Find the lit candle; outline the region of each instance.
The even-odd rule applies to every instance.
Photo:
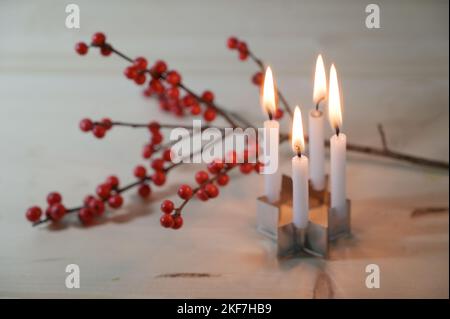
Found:
[[[292,149],[296,155],[292,159],[293,202],[293,222],[296,227],[302,229],[306,228],[308,223],[309,203],[308,172],[308,158],[301,153],[304,151],[305,146],[301,112],[298,106],[295,109],[292,130]]]
[[[268,115],[269,119],[264,122],[264,134],[263,148],[264,164],[263,173],[265,176],[265,194],[269,202],[273,203],[278,201],[280,197],[281,185],[281,176],[278,169],[279,127],[279,123],[273,119],[273,115],[276,113],[277,107],[277,98],[274,81],[271,68],[269,66],[266,70],[262,94],[262,106],[264,110]]]
[[[311,160],[310,169],[310,177],[312,185],[315,190],[323,190],[325,187],[325,157],[324,134],[324,119],[323,112],[319,110],[319,104],[326,99],[327,90],[325,70],[323,60],[321,55],[319,55],[316,62],[314,82],[313,101],[315,105],[315,109],[311,110],[309,114],[309,156]]]
[[[341,133],[342,122],[341,105],[340,93],[339,88],[336,70],[334,65],[332,65],[330,71],[328,103],[329,120],[332,128],[335,130],[336,134],[333,135],[330,140],[330,157],[331,165],[330,163],[331,195],[331,207],[335,209],[337,216],[345,214],[346,206],[346,138],[345,134]]]

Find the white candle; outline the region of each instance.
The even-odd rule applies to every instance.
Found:
[[[308,158],[302,154],[304,147],[303,125],[302,124],[301,113],[299,107],[297,106],[294,112],[294,117],[292,131],[292,149],[296,155],[292,159],[293,202],[293,222],[296,227],[304,229],[308,226],[309,206],[308,167]]]
[[[324,117],[322,112],[318,110],[312,110],[309,114],[309,156],[311,160],[310,169],[310,177],[312,185],[315,190],[323,190],[325,187],[325,156],[324,133]]]
[[[339,135],[334,134],[330,140],[331,168],[330,166],[331,198],[331,207],[335,208],[338,214],[342,214],[345,212],[346,204],[346,137],[344,133],[339,133]]]
[[[279,201],[281,190],[281,181],[282,181],[279,169],[278,168],[278,157],[279,149],[278,151],[279,141],[279,123],[274,120],[268,120],[264,122],[264,157],[265,155],[263,171],[265,176],[264,186],[265,188],[265,194],[268,200],[272,203]]]
[[[265,75],[262,96],[262,105],[264,110],[269,116],[269,120],[264,122],[264,139],[263,143],[264,159],[264,167],[263,172],[265,176],[265,194],[270,203],[274,203],[278,201],[280,197],[281,185],[281,176],[278,168],[279,128],[279,123],[272,118],[275,113],[277,108],[277,95],[275,88],[275,84],[272,73],[271,68],[267,67]]]
[[[325,187],[325,157],[324,134],[324,118],[323,113],[319,109],[320,102],[325,100],[326,98],[327,91],[325,70],[323,60],[321,55],[319,55],[316,62],[314,82],[313,101],[316,107],[316,108],[309,113],[309,156],[311,160],[310,169],[310,176],[312,187],[316,190],[323,190]]]
[[[345,214],[346,206],[346,135],[340,132],[342,124],[341,104],[339,88],[335,66],[332,64],[330,72],[330,79],[328,103],[329,103],[329,120],[332,127],[336,132],[330,139],[330,173],[331,185],[330,189],[331,193],[331,207],[335,209],[337,216]]]

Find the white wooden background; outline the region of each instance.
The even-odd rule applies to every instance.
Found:
[[[307,108],[311,107],[313,65],[317,54],[323,52],[326,64],[336,63],[344,94],[344,128],[350,142],[380,145],[375,124],[384,123],[390,148],[448,161],[448,66],[448,1],[375,1],[381,8],[381,30],[368,30],[364,26],[366,1],[180,1],[73,1],[81,7],[81,30],[69,30],[64,27],[66,1],[1,1],[0,5],[0,120],[1,147],[0,168],[0,297],[159,297],[290,297],[294,298],[329,297],[448,297],[448,212],[411,218],[411,213],[416,207],[448,205],[448,173],[349,153],[348,187],[353,203],[354,237],[334,248],[330,260],[297,259],[277,261],[273,244],[255,232],[255,198],[262,193],[261,177],[233,175],[231,184],[223,190],[219,199],[205,203],[191,202],[186,208],[184,229],[170,232],[159,226],[159,204],[163,198],[171,198],[180,182],[192,181],[195,168],[188,165],[173,172],[167,185],[155,193],[154,201],[143,203],[133,194],[127,195],[126,206],[95,227],[81,228],[74,222],[54,231],[45,227],[33,228],[24,220],[24,211],[32,204],[43,204],[48,190],[62,191],[66,204],[75,205],[109,174],[116,173],[126,182],[132,180],[132,169],[139,161],[140,148],[147,138],[145,132],[114,129],[102,142],[80,132],[77,127],[80,118],[87,116],[97,119],[103,116],[130,121],[157,118],[164,122],[174,122],[173,118],[160,113],[156,104],[142,98],[138,89],[123,77],[124,62],[116,57],[104,58],[93,50],[84,58],[73,52],[74,42],[89,39],[93,31],[104,31],[113,44],[133,56],[143,55],[152,60],[162,58],[181,71],[187,84],[197,90],[212,89],[221,105],[239,112],[257,123],[262,120],[256,89],[248,82],[255,69],[253,64],[238,62],[235,52],[225,50],[225,39],[232,34],[245,39],[256,53],[273,66],[280,87],[292,104],[298,103]],[[65,265],[75,263],[81,266],[81,289],[65,289]],[[365,265],[376,262],[381,268],[381,289],[365,288]],[[289,173],[291,150],[287,144],[282,149],[282,170]],[[199,273],[207,273],[208,277],[194,277]]]

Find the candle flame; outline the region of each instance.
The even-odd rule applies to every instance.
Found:
[[[292,128],[292,148],[294,152],[294,153],[299,154],[304,151],[305,147],[304,135],[303,131],[302,116],[299,106],[296,106],[294,113],[293,123]]]
[[[324,64],[323,59],[321,54],[319,54],[317,58],[315,72],[314,83],[313,100],[314,104],[318,104],[321,100],[325,100],[326,99],[327,91],[326,76]]]
[[[333,63],[330,70],[329,90],[328,101],[328,109],[329,121],[332,128],[336,130],[342,126],[342,122],[341,103],[339,87],[336,69]]]
[[[270,67],[267,67],[265,74],[262,95],[262,104],[264,111],[271,115],[268,116],[272,116],[276,113],[277,105],[277,94],[275,88],[275,83],[273,77],[272,71]]]

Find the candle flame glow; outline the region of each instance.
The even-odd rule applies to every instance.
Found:
[[[336,69],[333,63],[330,70],[329,88],[328,103],[328,109],[329,121],[332,128],[336,130],[340,128],[342,124],[341,101]]]
[[[267,67],[265,74],[262,95],[262,104],[264,111],[271,115],[268,116],[272,116],[276,113],[277,105],[277,94],[275,88],[275,83],[273,77],[272,71],[270,67]]]
[[[299,106],[296,106],[294,113],[293,123],[292,128],[292,139],[291,143],[292,147],[294,153],[299,154],[300,154],[304,151],[305,147],[304,135],[303,131],[302,116]]]
[[[319,54],[317,58],[315,72],[314,83],[313,100],[314,104],[318,103],[322,100],[326,100],[327,90],[326,76],[325,69],[323,59],[321,54]]]

